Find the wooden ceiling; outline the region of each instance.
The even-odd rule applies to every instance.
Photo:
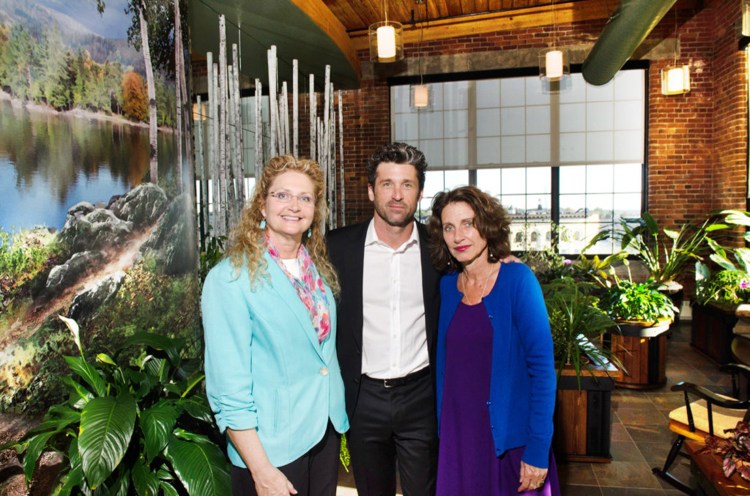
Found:
[[[543,6],[547,6],[563,2],[552,0],[324,0],[325,4],[344,26],[349,33],[367,29],[373,23],[384,20],[384,7],[387,7],[389,19],[405,23],[413,21],[420,22],[427,18],[431,20],[442,20],[464,16],[497,13]],[[618,3],[614,1],[609,2],[613,6]]]

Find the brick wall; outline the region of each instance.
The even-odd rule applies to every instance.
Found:
[[[649,210],[662,225],[675,225],[687,221],[700,222],[710,210],[721,208],[745,208],[747,176],[746,165],[747,141],[747,100],[744,52],[737,51],[740,2],[733,0],[707,0],[699,12],[684,11],[677,20],[671,11],[650,36],[648,42],[655,43],[667,37],[674,37],[675,22],[678,26],[680,51],[677,62],[691,65],[691,92],[685,95],[662,96],[660,92],[660,72],[671,60],[652,60],[648,85],[648,154]],[[366,79],[359,90],[345,92],[344,119],[345,130],[346,224],[368,218],[373,211],[366,194],[366,180],[363,169],[367,157],[375,147],[390,140],[389,91],[384,80]],[[420,48],[425,56],[453,55],[546,47],[551,40],[552,29],[533,28],[464,37],[426,43]],[[568,47],[590,42],[598,37],[604,24],[603,20],[556,27],[554,37]],[[415,46],[406,45],[406,57],[416,57]],[[366,63],[368,53],[359,53],[361,62]]]

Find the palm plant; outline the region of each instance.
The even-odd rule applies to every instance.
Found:
[[[3,448],[14,446],[22,457],[22,465],[27,480],[31,480],[39,456],[45,451],[58,451],[67,461],[57,482],[54,494],[175,495],[186,492],[191,495],[230,494],[228,464],[221,448],[208,437],[214,429],[207,399],[200,389],[203,378],[199,360],[184,359],[180,352],[185,342],[163,336],[143,333],[132,336],[114,357],[100,352],[94,363],[85,357],[77,322],[60,316],[72,333],[81,356],[66,356],[65,361],[77,378],[65,377],[63,381],[70,393],[69,399],[50,408],[43,421],[22,439]],[[123,351],[136,346],[144,347],[139,354],[127,358]]]
[[[679,230],[664,228],[660,229],[656,221],[648,212],[644,212],[639,219],[622,219],[620,225],[622,230],[621,239],[621,249],[626,250],[632,250],[643,263],[649,272],[650,276],[659,287],[673,281],[691,263],[697,260],[701,260],[704,247],[704,242],[708,233],[721,227],[707,220],[700,226],[696,227],[691,224],[683,224]],[[667,239],[661,238],[661,232]],[[635,226],[630,225],[635,222]]]
[[[593,378],[593,368],[608,370],[610,362],[621,368],[623,366],[610,350],[595,345],[600,342],[603,334],[615,325],[608,315],[597,307],[597,298],[589,292],[595,287],[591,283],[575,281],[567,276],[544,286],[545,299],[551,328],[556,362],[558,366],[558,375],[561,374],[564,366],[572,367],[577,377],[580,389],[580,376],[587,370]]]

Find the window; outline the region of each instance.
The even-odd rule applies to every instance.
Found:
[[[499,199],[512,218],[512,244],[514,250],[542,250],[557,239],[559,252],[566,254],[577,254],[597,232],[603,229],[615,229],[621,217],[637,217],[641,214],[645,163],[645,69],[621,70],[612,81],[602,86],[588,85],[578,73],[566,78],[559,92],[546,92],[537,76],[436,83],[431,84],[431,108],[418,110],[409,107],[409,85],[391,86],[392,139],[412,144],[425,152],[429,165],[425,188],[418,215],[423,220],[429,216],[432,199],[437,192],[468,184],[475,185]],[[597,244],[591,252],[612,253],[612,239]]]

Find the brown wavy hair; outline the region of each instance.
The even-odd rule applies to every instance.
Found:
[[[328,209],[324,192],[323,174],[318,163],[308,159],[297,159],[289,154],[272,158],[264,168],[261,177],[256,183],[252,199],[243,209],[239,223],[232,231],[230,238],[230,245],[227,252],[233,266],[238,270],[246,263],[250,276],[251,284],[256,284],[260,279],[268,276],[266,260],[263,256],[266,250],[264,238],[264,230],[259,227],[264,218],[261,212],[268,196],[270,186],[276,177],[286,172],[293,171],[302,173],[309,177],[314,186],[315,206],[314,216],[310,229],[310,236],[303,235],[302,241],[309,253],[316,268],[335,295],[339,295],[340,287],[336,272],[328,257],[322,225],[328,214]]]
[[[504,258],[510,254],[510,219],[506,211],[497,199],[473,186],[463,186],[450,191],[438,193],[433,199],[431,216],[428,221],[427,226],[430,237],[430,254],[432,263],[437,270],[452,272],[464,270],[451,254],[443,238],[442,211],[448,204],[462,202],[468,204],[474,212],[474,226],[488,245],[488,261],[495,262]]]

